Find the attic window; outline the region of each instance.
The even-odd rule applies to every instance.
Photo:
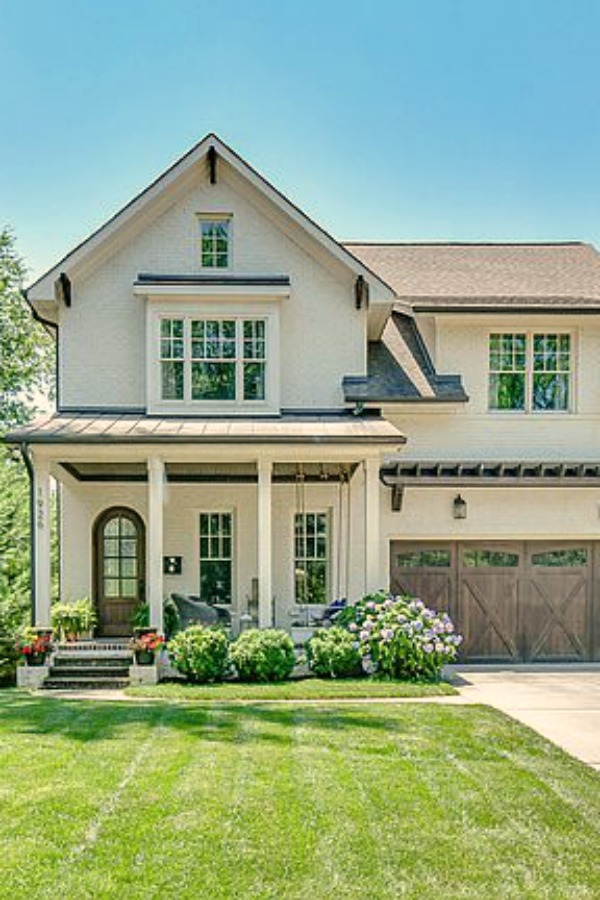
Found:
[[[224,269],[230,266],[231,258],[231,216],[201,215],[200,220],[201,244],[201,265],[203,269]]]

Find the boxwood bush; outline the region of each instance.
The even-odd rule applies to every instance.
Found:
[[[316,631],[306,644],[306,653],[308,665],[312,672],[319,677],[332,678],[347,678],[359,676],[363,673],[362,664],[362,658],[359,652],[359,644],[356,637],[344,628],[335,626]]]
[[[196,683],[205,683],[222,681],[228,670],[228,638],[222,630],[214,628],[209,628],[199,625],[193,625],[178,633],[167,645],[168,653],[174,667],[184,675],[187,679]]]
[[[230,647],[230,659],[240,680],[250,682],[283,681],[291,675],[296,663],[296,658],[292,639],[285,631],[274,629],[250,629],[239,636]]]

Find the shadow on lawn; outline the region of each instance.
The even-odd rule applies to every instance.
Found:
[[[276,708],[250,704],[244,705],[222,703],[198,706],[187,704],[183,706],[160,703],[91,701],[32,696],[8,692],[0,697],[0,737],[4,731],[14,734],[61,735],[66,739],[84,743],[122,737],[130,726],[159,727],[182,731],[206,742],[249,743],[267,742],[286,745],[297,738],[297,728],[326,732],[339,731],[348,726],[368,732],[395,734],[411,731],[412,716],[405,707],[403,714],[388,712],[366,713],[362,708],[346,706],[342,709],[297,707]],[[435,720],[437,710],[431,706],[430,711]]]

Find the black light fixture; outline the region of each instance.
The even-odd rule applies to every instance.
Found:
[[[467,504],[460,494],[454,498],[453,505],[453,517],[456,519],[466,519],[467,515]]]

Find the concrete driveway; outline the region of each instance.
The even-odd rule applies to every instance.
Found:
[[[469,702],[477,702],[493,706],[532,728],[564,749],[572,755],[600,771],[600,666],[544,667],[536,666],[493,669],[489,667],[452,666],[452,675],[457,679],[463,698]]]

